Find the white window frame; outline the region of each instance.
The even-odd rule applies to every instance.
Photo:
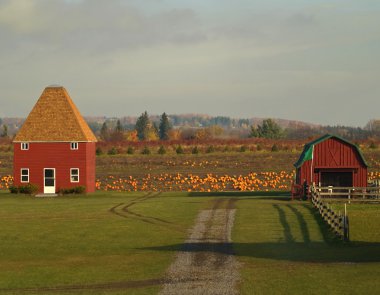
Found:
[[[70,149],[73,150],[78,150],[79,148],[79,143],[77,142],[71,142],[70,145]]]
[[[80,172],[79,168],[70,168],[70,182],[73,183],[79,183],[80,177]],[[77,170],[77,175],[73,175],[73,170]],[[73,180],[73,177],[77,177],[78,178],[77,181]]]
[[[30,175],[30,173],[29,168],[21,168],[20,171],[20,179],[21,183],[29,183]],[[23,175],[23,172],[22,174],[23,170],[27,171],[27,175]],[[23,176],[25,177],[25,176],[27,177],[27,181],[23,181]]]
[[[21,145],[21,150],[29,150],[29,143],[27,142],[22,142]]]

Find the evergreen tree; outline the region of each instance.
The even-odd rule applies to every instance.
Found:
[[[121,124],[120,120],[118,120],[116,125],[115,128],[114,132],[110,135],[112,141],[122,141],[124,136],[123,137],[124,133],[123,128]]]
[[[171,127],[168,116],[167,116],[165,112],[164,112],[161,117],[159,127],[159,136],[160,140],[168,140],[169,138],[169,132],[171,128]]]
[[[192,154],[198,154],[199,152],[199,150],[197,146],[195,146],[192,150]]]
[[[148,137],[148,133],[151,126],[149,118],[147,111],[145,111],[145,112],[141,114],[141,116],[137,119],[135,127],[139,140],[146,140]]]
[[[253,126],[251,126],[251,131],[249,137],[251,137],[255,138],[259,137],[259,135],[257,127]]]
[[[151,154],[151,152],[149,148],[147,147],[149,146],[144,146],[143,150],[142,150],[141,154],[147,155]]]
[[[123,128],[119,119],[118,121],[117,119],[117,123],[115,129],[116,132],[121,132],[119,133],[123,132]]]
[[[258,130],[259,134],[264,138],[277,139],[281,137],[282,132],[281,128],[274,120],[270,119],[267,119],[263,121],[262,125],[259,125]]]
[[[104,141],[108,141],[109,139],[109,132],[108,127],[106,123],[107,122],[104,122],[101,128],[100,133],[100,138]]]
[[[5,123],[3,126],[3,130],[1,134],[1,137],[5,138],[8,137],[8,127]]]
[[[183,154],[184,152],[184,151],[181,145],[179,145],[176,149],[176,153],[179,154]]]
[[[272,152],[278,152],[279,151],[279,147],[275,144],[274,144],[271,149]]]
[[[281,138],[283,134],[283,130],[281,128],[274,120],[270,119],[265,119],[262,124],[257,126],[257,128],[253,126],[252,125],[251,130],[250,137],[256,137],[273,139],[277,139]]]
[[[166,154],[166,150],[164,146],[162,144],[158,150],[158,154],[162,154],[160,155]]]

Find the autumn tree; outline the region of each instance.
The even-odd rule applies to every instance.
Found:
[[[137,142],[138,140],[137,131],[135,130],[129,130],[131,131],[126,131],[124,136],[127,141]]]

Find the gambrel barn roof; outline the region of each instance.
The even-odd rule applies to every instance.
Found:
[[[329,134],[327,134],[311,142],[307,143],[304,147],[304,149],[300,157],[296,163],[294,163],[294,167],[298,168],[303,165],[303,163],[307,160],[307,156],[312,150],[314,146],[327,140],[331,138],[335,138],[335,139],[348,145],[353,147],[353,148],[356,152],[359,158],[362,162],[365,167],[369,167],[363,155],[358,147],[354,144],[338,136]]]
[[[14,138],[14,142],[96,142],[97,140],[95,136],[83,118],[64,87],[58,86],[48,86],[43,92],[18,133]]]

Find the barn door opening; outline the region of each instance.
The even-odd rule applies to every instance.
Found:
[[[321,185],[324,187],[330,186],[339,187],[352,187],[353,185],[353,173],[351,172],[321,172]]]
[[[56,192],[55,187],[55,169],[53,168],[45,168],[44,171],[44,193],[47,194],[53,194]]]

